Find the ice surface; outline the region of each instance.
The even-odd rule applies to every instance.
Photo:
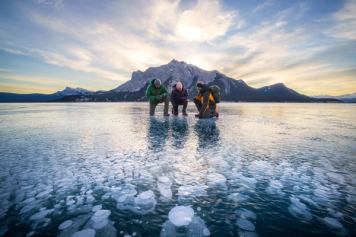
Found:
[[[0,226],[0,236],[2,236],[6,234],[6,232],[10,229],[6,226]]]
[[[136,232],[138,236],[149,236],[151,231],[157,234],[165,221],[161,218],[176,205],[191,205],[199,208],[186,228],[204,236],[205,229],[197,215],[209,222],[209,230],[212,236],[252,235],[257,233],[244,231],[235,224],[237,218],[243,218],[257,227],[254,216],[240,208],[245,207],[258,216],[259,235],[264,236],[263,229],[270,228],[270,235],[281,236],[290,226],[297,235],[303,235],[305,225],[296,222],[278,223],[274,218],[263,221],[274,214],[284,220],[293,217],[310,222],[309,229],[314,233],[329,233],[336,234],[345,229],[346,233],[352,233],[353,229],[356,200],[355,166],[352,161],[355,150],[355,110],[347,105],[323,105],[323,110],[305,109],[306,107],[317,108],[321,105],[243,104],[221,104],[221,118],[205,127],[191,116],[180,120],[184,124],[184,132],[176,129],[176,121],[171,118],[165,119],[158,117],[154,123],[147,116],[147,104],[108,104],[74,104],[0,105],[11,109],[0,109],[0,118],[2,125],[0,136],[0,215],[1,229],[20,227],[18,236],[25,236],[29,232],[36,236],[44,235],[66,237],[84,229],[94,229],[96,237],[115,236],[113,224],[120,226],[122,234]],[[180,229],[167,219],[167,232],[179,233]],[[114,214],[94,217],[103,207]],[[72,224],[63,230],[59,228],[65,220],[72,220]],[[226,186],[230,188],[224,193],[217,192],[217,187]],[[314,143],[310,136],[323,138],[323,142]],[[209,133],[213,130],[211,124],[215,124],[214,133]],[[193,229],[193,222],[200,228]],[[144,194],[148,189],[153,193]],[[311,221],[319,221],[319,226]],[[151,210],[149,215],[141,216]]]
[[[253,223],[250,221],[243,218],[237,218],[236,223],[237,226],[241,229],[249,231],[255,231],[255,227]]]
[[[71,237],[94,237],[95,235],[95,230],[91,229],[86,229],[79,231],[73,234]]]
[[[177,206],[173,208],[172,208],[169,213],[168,216],[169,220],[175,225],[179,227],[180,226],[185,226],[189,224],[194,216],[194,210],[189,206]]]
[[[73,224],[73,221],[72,220],[68,220],[63,222],[58,226],[59,231],[60,230],[63,230],[67,228]]]

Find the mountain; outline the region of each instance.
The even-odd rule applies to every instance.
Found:
[[[339,96],[334,96],[324,95],[316,96],[313,98],[320,98],[318,99],[322,98],[335,99],[348,103],[356,103],[356,92],[355,92],[351,94],[347,94]]]
[[[300,94],[293,90],[286,87],[284,84],[280,83],[256,89],[247,85],[244,81],[231,78],[215,70],[209,71],[201,69],[196,66],[181,61],[173,60],[167,64],[156,67],[151,67],[144,71],[134,71],[130,80],[114,89],[106,92],[95,93],[85,96],[69,96],[62,99],[64,101],[145,101],[145,90],[153,78],[160,78],[163,84],[169,88],[178,80],[182,81],[189,93],[190,100],[197,94],[195,86],[198,81],[202,81],[209,85],[218,85],[221,89],[222,100],[227,101],[239,101],[262,102],[339,102],[334,99],[319,99],[313,98]]]
[[[92,92],[78,88],[73,89],[68,87],[61,91],[48,95],[33,94],[27,95],[19,95],[20,100],[15,101],[17,102],[24,101],[28,102],[47,101],[77,102],[96,101],[146,101],[145,92],[150,82],[154,78],[160,78],[163,84],[170,90],[173,84],[179,80],[183,82],[188,91],[191,100],[197,93],[195,86],[199,80],[209,85],[218,85],[221,89],[221,96],[223,101],[237,101],[260,102],[341,102],[333,98],[314,98],[303,95],[287,87],[281,83],[276,84],[260,88],[254,88],[247,85],[244,81],[231,78],[215,70],[210,71],[204,70],[194,65],[172,59],[172,61],[167,64],[156,67],[151,67],[144,71],[134,71],[130,80],[114,89],[107,91],[102,91]],[[17,94],[7,94],[8,101],[12,101],[17,98]],[[7,96],[0,95],[0,102],[5,102],[3,98]]]
[[[0,92],[0,102],[48,102],[61,100],[63,98],[67,96],[87,95],[93,92],[80,88],[74,88],[66,87],[64,90],[60,91],[50,94],[41,94],[37,93],[25,94],[10,93],[4,92]]]

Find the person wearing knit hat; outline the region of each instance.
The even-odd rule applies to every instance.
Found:
[[[164,116],[169,116],[168,109],[169,109],[169,105],[170,97],[165,86],[163,85],[162,84],[161,80],[157,78],[155,78],[151,80],[149,85],[146,91],[146,96],[149,101],[149,106],[150,114],[152,117],[155,113],[156,106],[160,103],[164,103]]]
[[[181,105],[183,106],[182,112],[183,116],[187,116],[188,115],[186,111],[188,103],[188,93],[184,86],[182,82],[178,81],[172,88],[171,99],[172,107],[172,113],[176,116],[178,116],[178,106]]]

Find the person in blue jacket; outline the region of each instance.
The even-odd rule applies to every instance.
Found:
[[[188,103],[188,93],[183,84],[179,81],[173,86],[171,95],[172,111],[173,115],[177,116],[178,114],[178,106],[181,105],[183,106],[182,113],[185,117],[186,116],[188,115],[186,111]]]

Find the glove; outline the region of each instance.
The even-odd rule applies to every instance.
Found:
[[[162,100],[162,96],[161,95],[157,95],[156,98],[159,102],[160,101]]]

